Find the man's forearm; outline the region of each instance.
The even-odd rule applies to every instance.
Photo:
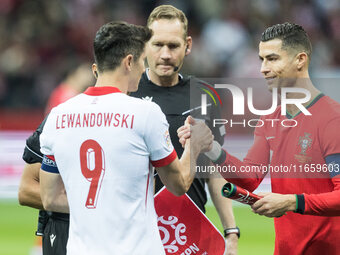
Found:
[[[44,208],[49,211],[64,213],[69,213],[69,207],[66,194],[64,194],[62,193],[55,197],[56,198],[44,200]]]
[[[196,163],[198,156],[202,150],[207,150],[207,148],[211,148],[211,145],[213,137],[209,128],[203,123],[196,123],[191,129],[193,133],[193,137],[187,140],[184,146],[184,151],[180,160],[181,168],[181,172],[183,176],[184,181],[188,190],[194,179],[196,173],[195,171]],[[186,122],[188,124],[195,121],[192,119],[187,119]]]
[[[41,165],[40,163],[36,163],[34,164],[27,164],[25,165],[21,179],[20,185],[19,187],[18,198],[20,205],[32,207],[38,209],[44,209],[42,203],[40,195],[39,172],[39,170]]]
[[[67,197],[64,185],[62,179],[60,175],[55,173],[45,172],[44,170],[40,170],[40,193],[43,205],[45,210],[64,213],[69,213],[69,209]]]
[[[256,189],[263,179],[265,174],[259,174],[255,172],[252,173],[240,171],[244,167],[251,166],[255,166],[258,164],[253,164],[247,161],[246,160],[242,161],[228,153],[227,151],[223,150],[221,146],[214,141],[213,148],[209,153],[205,153],[214,163],[223,169],[224,167],[228,170],[228,167],[232,167],[236,169],[236,171],[227,171],[221,170],[220,174],[228,181],[238,185],[252,192]]]
[[[31,187],[33,186],[27,187],[21,187],[19,191],[19,197],[18,195],[20,205],[24,206],[28,206],[34,208],[42,210],[44,209],[43,206],[40,196],[40,192],[39,185],[38,183],[37,187]]]
[[[235,228],[236,226],[235,220],[232,207],[232,200],[222,197],[221,192],[222,186],[227,182],[223,178],[219,177],[212,177],[207,181],[210,195],[217,211],[223,227],[223,229]],[[238,239],[238,235],[235,233],[231,233],[225,237],[226,239],[227,252],[226,255],[237,255]]]
[[[340,190],[333,190],[335,191],[325,193],[317,194],[306,194],[302,195],[304,199],[299,203],[304,202],[303,208],[303,211],[300,212],[307,215],[331,216],[340,216]],[[340,185],[340,180],[339,183]]]
[[[188,191],[195,177],[195,171],[196,161],[200,151],[199,147],[195,145],[193,146],[188,142],[185,146],[184,152],[183,153],[179,161],[179,167],[180,169],[179,174],[181,175],[180,180],[181,186],[183,186],[185,191],[183,194]]]
[[[221,192],[221,190],[223,186],[226,182],[223,178],[213,177],[207,181],[207,182],[210,194],[215,207],[217,211],[223,227],[224,229],[228,228],[232,228],[236,227],[236,225],[232,207],[232,201],[229,199],[222,197]]]

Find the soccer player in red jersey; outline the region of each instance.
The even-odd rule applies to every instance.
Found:
[[[281,115],[281,105],[273,113],[266,116],[262,116],[254,135],[254,143],[247,155],[242,162],[215,144],[210,156],[220,166],[234,166],[239,172],[233,173],[221,174],[231,182],[251,191],[255,190],[264,178],[265,173],[241,173],[241,168],[270,166],[272,168],[284,166],[291,172],[270,172],[271,176],[272,193],[262,193],[263,198],[252,205],[252,209],[255,213],[269,217],[274,217],[276,237],[274,254],[293,255],[303,254],[314,255],[325,254],[330,255],[340,254],[340,242],[336,241],[340,233],[340,180],[339,176],[340,154],[340,138],[338,131],[340,124],[340,104],[320,92],[312,83],[309,77],[308,67],[312,50],[310,41],[307,34],[301,26],[289,23],[275,25],[266,29],[263,34],[259,46],[259,57],[262,62],[261,72],[266,80],[270,91],[277,89],[280,94],[284,88],[301,88],[310,92],[310,99],[302,105],[312,115],[305,115],[295,104],[287,105],[286,115]],[[178,130],[182,144],[190,135],[189,128],[183,127]],[[275,123],[279,123],[283,120],[295,120],[298,125],[290,127],[274,124],[271,119],[276,119]],[[287,99],[293,99],[301,98],[301,93],[287,93]]]

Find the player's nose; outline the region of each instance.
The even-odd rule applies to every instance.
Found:
[[[268,76],[267,75],[270,71],[270,70],[265,61],[263,61],[261,65],[260,73],[261,72],[264,76]]]
[[[163,59],[169,59],[171,58],[171,54],[170,50],[167,46],[163,46],[161,50],[161,55],[159,56]]]

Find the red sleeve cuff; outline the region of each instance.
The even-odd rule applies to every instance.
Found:
[[[173,162],[176,158],[177,156],[177,154],[174,148],[172,152],[173,153],[171,153],[166,157],[162,159],[154,161],[151,161],[151,164],[155,167],[161,167],[166,166]]]
[[[55,159],[54,155],[45,155],[46,157],[54,161],[55,161]]]

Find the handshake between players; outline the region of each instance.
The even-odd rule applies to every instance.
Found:
[[[183,126],[178,129],[178,134],[180,143],[185,147],[186,141],[187,140],[191,141],[191,146],[196,147],[195,151],[206,152],[210,151],[212,148],[214,137],[212,134],[211,130],[209,128],[205,123],[201,121],[197,122],[193,117],[189,116],[188,116],[185,122],[184,126]]]

